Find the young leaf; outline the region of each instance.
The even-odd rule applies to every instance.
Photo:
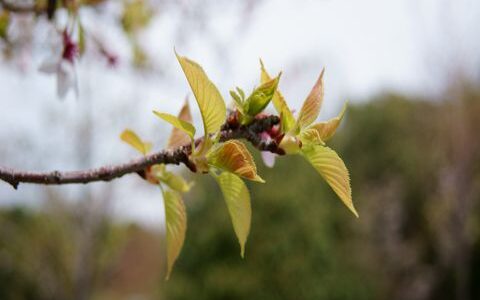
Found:
[[[237,109],[241,114],[245,114],[244,108],[244,104],[243,100],[240,95],[235,92],[236,91],[231,90],[230,93],[231,96],[234,101],[235,106]]]
[[[10,15],[8,11],[6,10],[2,10],[0,13],[0,39],[6,39],[7,37],[9,24],[10,22]]]
[[[276,91],[281,74],[271,80],[267,81],[254,90],[251,95],[247,98],[246,103],[247,112],[250,116],[254,116],[263,111],[270,102]]]
[[[272,97],[272,101],[276,111],[280,114],[282,122],[282,132],[286,132],[290,131],[293,127],[295,123],[295,119],[286,102],[284,98],[278,89],[277,89]],[[271,80],[271,78],[265,68],[262,60],[260,60],[261,68],[261,84],[265,83]]]
[[[350,180],[349,173],[344,163],[336,152],[327,147],[316,145],[317,146],[306,147],[302,149],[302,154],[312,165],[317,171],[326,181],[347,207],[351,210],[354,215],[358,217],[358,214],[353,204],[351,194]]]
[[[81,23],[79,19],[78,22],[78,46],[80,55],[82,55],[85,53],[86,47],[86,43],[85,32],[84,28]]]
[[[235,232],[241,248],[240,254],[242,258],[244,257],[245,245],[249,234],[251,222],[251,211],[250,194],[244,182],[236,175],[228,172],[224,172],[215,178],[219,184],[225,199]]]
[[[167,253],[167,267],[168,267],[166,279],[168,279],[171,273],[173,266],[181,251],[184,242],[187,224],[186,210],[182,199],[178,192],[167,190],[163,192],[164,202],[166,222]]]
[[[282,109],[281,113],[280,111],[281,127],[281,131],[286,133],[291,131],[295,126],[295,120],[292,114],[287,106],[284,106]]]
[[[180,56],[176,53],[177,58],[183,70],[197,101],[201,113],[204,126],[205,135],[219,131],[220,128],[225,120],[226,114],[226,107],[223,99],[220,93],[214,84],[209,79],[201,66],[195,62],[185,57]]]
[[[298,128],[302,129],[311,124],[318,117],[323,100],[324,94],[323,76],[325,69],[323,69],[318,79],[304,103],[302,107],[298,116],[297,123]]]
[[[323,141],[326,141],[330,139],[335,133],[342,120],[347,107],[347,104],[345,103],[340,113],[337,117],[331,119],[325,122],[316,123],[309,127],[309,129],[312,129],[317,131],[320,137]]]
[[[182,176],[166,171],[162,180],[165,184],[166,184],[172,189],[179,192],[183,193],[187,193],[191,188],[192,186],[192,182],[188,183]]]
[[[309,128],[303,129],[300,133],[300,139],[303,145],[309,145],[307,144],[314,145],[323,145],[325,144],[321,137],[320,133],[315,129],[310,127]]]
[[[157,180],[162,182],[169,186],[173,190],[178,192],[185,193],[189,191],[192,185],[191,183],[189,184],[182,176],[174,174],[174,173],[167,171],[164,164],[160,164],[152,166],[151,171],[153,175]]]
[[[208,164],[225,171],[231,172],[241,177],[254,181],[261,182],[265,182],[257,173],[256,165],[250,153],[243,143],[236,140],[230,140],[213,148],[207,155]]]
[[[191,123],[184,121],[170,114],[165,113],[161,113],[157,111],[153,111],[155,115],[171,124],[171,125],[187,134],[190,138],[192,140],[194,139],[195,131],[196,131],[194,127]]]
[[[289,133],[288,133],[283,136],[283,137],[279,145],[279,149],[280,147],[285,153],[290,155],[292,154],[296,154],[301,150],[302,144],[298,137]]]
[[[206,155],[208,154],[214,144],[214,142],[210,137],[206,136],[195,149],[189,157],[189,160],[194,164],[196,168],[196,172],[203,173],[208,173],[210,169]]]
[[[187,144],[191,142],[191,139],[188,134],[187,134],[182,130],[175,127],[174,127],[168,141],[167,146],[168,149],[171,149],[186,145]],[[185,99],[185,102],[180,111],[177,118],[180,120],[187,122],[191,124],[192,122],[192,118],[190,110],[188,103],[188,99]]]
[[[152,144],[147,142],[143,142],[132,130],[128,129],[124,130],[120,136],[121,139],[133,147],[138,151],[144,155],[145,155],[151,150],[152,146]]]
[[[236,90],[237,92],[240,96],[242,100],[242,102],[245,98],[245,94],[243,90],[239,87],[236,87]]]

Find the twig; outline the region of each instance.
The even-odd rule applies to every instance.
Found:
[[[65,172],[61,171],[39,172],[24,171],[12,169],[0,166],[0,179],[10,184],[16,189],[20,183],[28,183],[50,185],[71,184],[82,183],[84,184],[99,181],[109,181],[130,173],[140,173],[148,167],[157,164],[184,164],[192,170],[194,168],[188,157],[192,150],[190,145],[186,145],[172,150],[164,150],[118,165],[104,166],[99,168],[80,171],[69,171]],[[264,118],[256,120],[248,126],[240,126],[234,128],[227,123],[223,125],[220,134],[220,141],[243,138],[247,140],[259,150],[279,153],[278,145],[273,141],[263,142],[259,137],[259,133],[269,129],[280,122],[278,116],[269,116]],[[196,144],[200,143],[202,139],[197,139]]]
[[[28,5],[20,5],[17,3],[12,3],[11,1],[7,0],[0,0],[0,3],[3,8],[8,11],[16,13],[39,13],[44,12],[34,4]]]

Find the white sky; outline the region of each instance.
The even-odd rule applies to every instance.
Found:
[[[173,48],[202,64],[212,80],[216,83],[227,100],[228,90],[237,85],[249,91],[258,81],[260,56],[272,73],[283,70],[281,89],[293,107],[299,107],[322,67],[326,67],[326,99],[321,117],[326,118],[335,114],[346,99],[357,102],[386,89],[419,95],[438,95],[453,66],[458,67],[469,77],[478,79],[480,44],[480,2],[472,0],[446,1],[424,0],[377,0],[265,1],[260,4],[248,19],[239,18],[239,4],[222,4],[208,12],[205,29],[210,34],[203,34],[194,22],[189,24],[190,33],[179,39],[177,26],[185,26],[181,14],[172,10],[156,19],[142,35],[142,41],[151,56],[159,73],[137,74],[124,65],[114,70],[105,68],[98,60],[86,59],[79,65],[80,97],[77,101],[72,95],[62,102],[56,100],[55,79],[36,72],[37,66],[45,56],[45,31],[38,33],[35,55],[27,60],[25,72],[4,63],[0,69],[0,165],[36,170],[87,168],[124,161],[136,154],[118,140],[118,134],[126,127],[132,128],[146,138],[157,142],[157,149],[161,148],[169,127],[154,118],[150,110],[157,109],[175,114],[189,89],[173,54]],[[144,184],[134,176],[128,176],[111,183],[94,184],[92,190],[100,196],[102,188],[113,187],[113,213],[119,217],[154,225],[163,223],[163,206],[158,188]],[[94,13],[86,11],[84,17],[86,27],[97,31],[124,60],[130,55],[125,38],[108,18],[97,19]],[[14,192],[9,185],[0,183],[0,204],[26,203],[32,206],[39,202],[36,196],[43,187],[24,185]],[[89,159],[80,159],[78,150],[83,143],[77,125],[91,124],[93,132],[93,151]],[[54,188],[76,199],[85,186]],[[114,4],[111,11],[118,11]]]

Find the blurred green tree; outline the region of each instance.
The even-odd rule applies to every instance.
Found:
[[[183,255],[170,281],[164,286],[166,298],[171,299],[441,299],[476,299],[480,294],[479,281],[479,227],[480,163],[478,134],[480,125],[475,121],[480,112],[480,93],[468,88],[452,96],[452,100],[438,103],[391,94],[382,95],[368,103],[354,106],[348,111],[344,126],[332,141],[351,169],[354,198],[358,204],[361,218],[356,220],[341,215],[347,214],[334,199],[333,193],[302,160],[291,157],[279,159],[275,170],[263,168],[258,172],[268,179],[265,185],[252,185],[253,226],[245,260],[240,259],[235,251],[237,247],[226,212],[218,207],[219,192],[215,184],[206,180],[195,187],[195,198],[189,201],[190,227]]]
[[[336,196],[301,157],[285,157],[278,160],[275,170],[260,166],[259,173],[268,180],[264,185],[248,185],[252,189],[253,223],[244,260],[238,254],[239,247],[218,187],[212,178],[201,178],[186,201],[189,219],[186,242],[183,252],[169,281],[163,281],[165,269],[162,236],[138,227],[115,224],[105,215],[86,239],[91,246],[82,265],[90,280],[86,299],[126,299],[134,295],[152,299],[445,299],[478,299],[480,295],[480,145],[479,139],[480,91],[468,87],[451,94],[449,101],[435,102],[389,94],[380,96],[368,103],[352,106],[345,119],[345,123],[332,142],[351,170],[354,197],[361,215],[360,219],[351,218],[340,202],[330,200]],[[34,213],[19,209],[4,210],[0,215],[0,299],[79,299],[80,282],[75,271],[74,257],[78,258],[79,234],[86,226],[85,215],[53,205],[57,210]]]

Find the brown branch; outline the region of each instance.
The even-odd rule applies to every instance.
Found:
[[[38,5],[35,0],[33,4],[20,4],[14,0],[0,0],[0,5],[4,10],[9,11],[14,13],[25,14],[33,13],[39,15],[45,13],[47,13],[49,20],[51,20],[57,8],[57,0],[49,0],[47,3]],[[89,6],[94,7],[102,4],[105,0],[86,0],[81,3],[82,6]],[[79,3],[74,3],[73,8],[78,9],[77,4]],[[60,7],[67,7],[64,2]],[[72,8],[71,6],[68,7]]]
[[[191,146],[187,145],[171,150],[164,150],[118,165],[105,166],[94,169],[79,171],[72,171],[64,172],[58,171],[42,172],[20,171],[0,166],[0,179],[10,184],[16,189],[20,183],[28,183],[52,185],[82,183],[84,184],[99,181],[109,181],[130,173],[140,173],[148,167],[157,164],[185,164],[189,169],[194,170],[194,166],[190,161],[188,157],[191,153]],[[222,127],[220,134],[220,141],[243,138],[247,140],[258,149],[263,151],[280,152],[277,145],[274,141],[264,141],[259,137],[259,133],[269,129],[280,122],[278,116],[270,116],[256,120],[252,123],[246,126],[233,126],[227,122]],[[197,139],[196,144],[200,143],[202,139]]]
[[[17,3],[12,2],[8,0],[0,0],[0,3],[3,8],[4,9],[11,12],[18,13],[39,13],[43,12],[43,10],[39,8],[34,4],[28,5],[21,5]]]

